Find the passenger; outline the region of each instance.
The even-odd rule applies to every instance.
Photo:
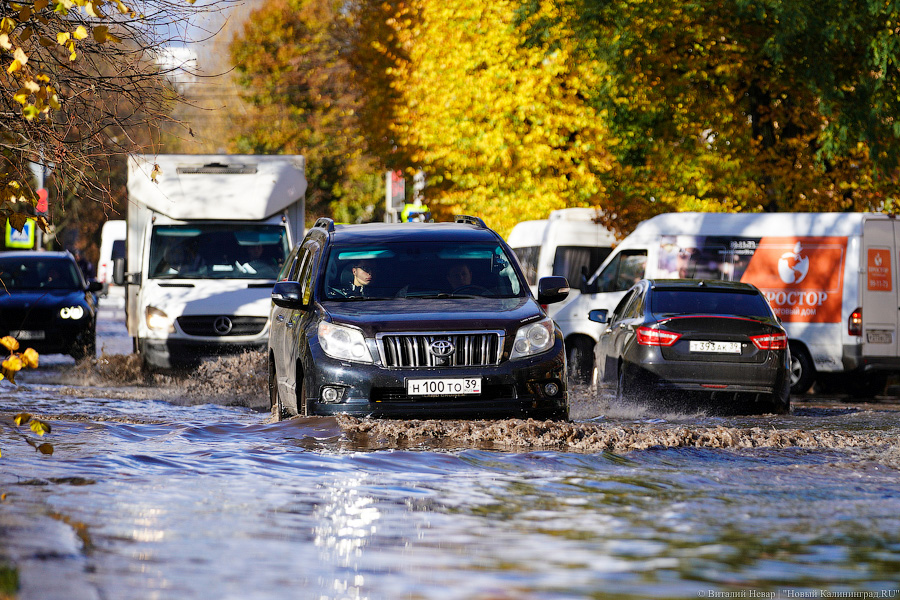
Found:
[[[264,246],[260,244],[248,247],[248,260],[246,265],[252,273],[264,278],[275,278],[280,270],[277,261],[271,257],[264,256]]]
[[[446,278],[450,285],[452,291],[469,286],[472,284],[472,275],[468,266],[464,263],[459,263],[451,266],[446,275]]]

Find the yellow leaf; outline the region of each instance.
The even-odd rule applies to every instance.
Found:
[[[6,50],[12,50],[12,45],[10,41],[9,42],[9,37],[7,33],[3,32],[4,33],[0,33],[0,47]]]
[[[71,36],[70,32],[58,32],[56,38],[57,36],[57,42],[59,45],[63,45],[70,40]]]
[[[107,40],[108,28],[107,26],[98,26],[93,28],[92,32],[94,39],[97,43],[103,43]]]
[[[20,413],[14,416],[14,422],[17,426],[21,426],[22,424],[27,423],[31,420],[32,416],[30,413]]]
[[[17,93],[13,95],[13,99],[17,102],[24,105],[28,100],[31,94],[27,89],[21,88]]]
[[[36,11],[40,11],[47,7],[49,4],[49,0],[35,0],[34,4],[34,8]]]
[[[39,419],[33,418],[30,423],[30,427],[33,432],[38,435],[41,436],[51,432],[51,426],[47,423]]]
[[[88,32],[84,26],[78,26],[73,33],[73,38],[77,40],[81,40],[86,38],[88,36]]]
[[[7,69],[8,74],[9,73],[13,73],[18,71],[22,69],[22,65],[18,60],[14,60]]]
[[[22,356],[25,366],[29,368],[37,368],[39,363],[39,356],[38,352],[31,348],[27,348],[23,353]]]
[[[28,57],[25,53],[21,48],[17,48],[13,53],[14,59],[18,61],[23,65],[27,64]]]
[[[49,82],[50,80],[49,76],[48,76],[44,74],[39,74],[35,76],[35,81]]]
[[[61,106],[58,100],[58,96],[56,94],[52,94],[48,100],[48,104],[55,110],[60,110]],[[45,232],[48,230],[45,227],[46,223],[46,219],[44,219],[44,223],[42,226],[41,221],[42,217],[38,219],[38,223]]]
[[[129,12],[129,8],[120,0],[115,0],[118,9],[121,14],[126,14]]]
[[[5,346],[11,353],[19,349],[19,343],[14,337],[10,336],[5,336],[0,339],[0,345]]]
[[[26,89],[32,93],[38,93],[41,88],[39,84],[32,80],[23,83],[23,89]]]
[[[85,6],[85,11],[91,16],[99,19],[107,17],[101,10],[102,2],[88,2]]]
[[[23,362],[18,355],[12,355],[2,362],[2,367],[6,373],[10,372],[17,372],[23,368]]]
[[[152,170],[150,174],[151,179],[155,184],[157,181],[158,176],[163,173],[162,172],[158,164],[154,164],[153,170]]]

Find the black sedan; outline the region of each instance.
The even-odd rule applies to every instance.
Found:
[[[790,359],[786,333],[761,292],[752,285],[724,280],[642,280],[631,288],[609,316],[605,309],[591,311],[590,320],[608,324],[595,347],[595,378],[600,387],[615,389],[617,402],[644,402],[656,404],[696,397],[699,391],[712,410],[745,413],[787,413],[790,406]]]
[[[94,356],[95,351],[97,301],[95,293],[103,286],[98,282],[87,282],[70,252],[49,252],[19,251],[0,253],[0,337],[9,335],[16,338],[23,348],[30,347],[42,354],[68,354],[77,359]]]

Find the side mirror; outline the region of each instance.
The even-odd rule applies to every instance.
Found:
[[[588,315],[588,319],[593,322],[595,322],[603,324],[608,322],[608,309],[594,309],[589,311]]]
[[[125,281],[125,258],[116,258],[113,262],[113,282],[117,285],[124,285]]]
[[[564,300],[568,297],[570,289],[568,282],[565,277],[558,276],[542,277],[538,283],[538,302],[543,305],[546,305],[559,302]]]
[[[103,287],[104,287],[102,283],[97,281],[89,281],[88,284],[87,291],[92,293],[102,291]]]
[[[300,283],[291,281],[282,281],[275,284],[272,291],[272,300],[275,305],[284,308],[293,309],[304,308],[303,295],[302,287]]]

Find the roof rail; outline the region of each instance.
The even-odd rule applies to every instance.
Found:
[[[454,222],[473,225],[486,229],[488,228],[484,221],[480,218],[472,216],[466,215],[454,215]]]
[[[316,221],[313,227],[320,227],[324,229],[329,232],[335,232],[335,225],[333,219],[325,217],[319,217]]]

